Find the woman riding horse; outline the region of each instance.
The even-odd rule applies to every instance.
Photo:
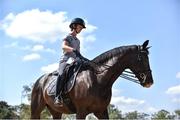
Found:
[[[62,94],[62,89],[64,85],[64,78],[63,73],[67,64],[68,59],[69,60],[73,60],[74,61],[78,58],[76,57],[80,57],[82,58],[81,54],[80,53],[80,40],[75,36],[80,33],[83,28],[87,28],[85,27],[85,23],[83,19],[79,18],[74,18],[76,19],[73,19],[69,26],[72,32],[66,36],[63,40],[62,46],[63,52],[63,54],[59,63],[59,75],[57,79],[56,88],[55,100],[55,104],[63,105],[61,104],[63,104],[63,100],[61,96]]]
[[[76,119],[85,119],[86,115],[93,112],[95,116],[100,119],[109,119],[107,107],[110,103],[111,98],[112,94],[112,88],[113,84],[122,73],[126,69],[130,69],[134,73],[138,80],[137,82],[143,87],[148,88],[153,84],[153,80],[151,71],[149,63],[148,53],[149,53],[147,45],[149,41],[145,41],[142,45],[135,45],[123,46],[115,48],[104,53],[100,55],[91,61],[92,63],[96,64],[93,69],[88,68],[88,67],[80,69],[78,74],[74,85],[71,91],[70,90],[67,94],[72,102],[71,107],[74,107],[73,111],[67,106],[63,102],[63,106],[54,105],[54,100],[55,96],[49,96],[47,92],[47,88],[51,82],[54,74],[46,74],[42,76],[38,79],[34,85],[32,92],[31,101],[31,118],[38,119],[40,118],[40,114],[46,106],[54,119],[60,119],[63,113],[69,114],[76,113]]]

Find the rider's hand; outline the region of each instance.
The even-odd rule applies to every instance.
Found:
[[[78,57],[82,60],[86,61],[90,61],[88,59],[82,56],[78,50],[74,49],[73,50],[73,51],[76,55]]]
[[[74,49],[73,50],[73,51],[76,55],[77,57],[81,57],[82,56],[78,50]]]

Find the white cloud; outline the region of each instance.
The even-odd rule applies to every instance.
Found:
[[[51,53],[55,54],[56,53],[55,50],[48,48],[46,48],[42,45],[34,45],[31,50],[35,52],[42,51]]]
[[[30,45],[28,45],[20,46],[18,42],[16,41],[17,42],[13,42],[9,44],[4,45],[4,48],[14,48],[22,50],[31,50],[31,49]]]
[[[40,59],[42,57],[40,55],[36,53],[32,53],[32,54],[25,55],[23,58],[23,61],[31,61]]]
[[[180,73],[179,71],[176,75],[177,76],[175,77],[180,79]]]
[[[122,111],[123,112],[128,112],[138,110],[136,111],[148,113],[152,113],[158,110],[144,101],[146,100],[141,100],[133,98],[121,96],[114,97],[114,95],[111,100],[111,104],[112,104],[118,107],[118,109]]]
[[[94,35],[88,35],[85,40],[87,42],[94,42],[96,39]]]
[[[12,13],[11,13],[5,17],[5,18],[3,21],[3,27],[7,35],[8,35],[15,38],[23,38],[31,40],[35,42],[43,42],[48,41],[52,42],[57,40],[57,38],[64,36],[68,31],[68,23],[69,23],[66,16],[66,12],[61,12],[53,13],[50,11],[39,11],[39,9],[34,9],[32,10],[28,10],[23,12],[16,15],[15,15]]]
[[[135,111],[136,110],[141,112],[152,113],[156,111],[157,111],[157,109],[150,105],[146,102],[144,101],[146,100],[141,100],[133,98],[123,96],[119,95],[121,94],[122,90],[114,89],[113,87],[112,91],[112,95],[111,104],[112,104],[118,107],[118,109],[124,111],[122,112],[126,112]]]
[[[44,47],[43,45],[35,45],[34,47],[33,45],[32,51],[41,51],[45,48]]]
[[[59,63],[52,63],[54,64],[49,64],[49,65],[41,67],[41,71],[44,73],[49,73],[54,71],[58,69]]]
[[[168,94],[176,95],[180,94],[180,85],[176,85],[178,86],[174,86],[169,88],[168,89],[166,92]]]
[[[5,45],[4,44],[4,48],[15,48],[21,50],[29,51],[36,52],[46,52],[55,54],[57,52],[55,50],[50,48],[46,48],[42,45],[38,44],[33,46],[28,45],[22,46],[24,45],[19,45],[18,42],[12,42],[12,43]]]
[[[180,103],[180,85],[176,85],[178,86],[175,86],[168,88],[167,92],[166,90],[166,94],[167,94],[171,95],[172,99],[172,102],[176,103]]]
[[[176,103],[180,104],[180,97],[178,98],[173,98],[173,100],[172,101]]]
[[[118,96],[120,97],[113,97],[112,101],[110,101],[114,104],[123,105],[136,105],[137,106],[142,104],[146,101],[142,100],[140,100],[132,98],[127,98],[123,96]]]
[[[112,88],[112,93],[113,97],[121,96],[120,95],[120,93],[123,91],[118,89]]]
[[[23,38],[36,42],[42,43],[47,41],[52,42],[56,41],[57,39],[61,39],[70,32],[69,25],[69,24],[71,20],[67,17],[67,13],[62,11],[54,13],[51,11],[41,11],[38,9],[34,9],[30,10],[27,10],[18,14],[9,13],[2,21],[2,28],[5,32],[5,33],[13,38]],[[85,40],[93,42],[96,39],[92,33],[98,28],[92,25],[91,25],[86,21],[87,25],[86,23],[87,28],[79,35],[82,37],[80,37],[82,41]]]
[[[18,46],[18,42],[13,42],[13,43],[5,45],[3,46],[6,48],[16,48]]]
[[[51,53],[55,54],[56,52],[54,49],[46,48],[45,51]]]

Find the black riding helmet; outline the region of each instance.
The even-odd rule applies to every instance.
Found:
[[[79,18],[74,18],[71,22],[69,26],[72,30],[73,28],[73,24],[78,24],[83,26],[83,28],[87,28],[85,27],[85,23],[83,19]]]

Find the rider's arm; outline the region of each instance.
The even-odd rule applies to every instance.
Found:
[[[66,52],[73,52],[73,48],[69,46],[67,41],[65,39],[62,44],[62,49]]]

